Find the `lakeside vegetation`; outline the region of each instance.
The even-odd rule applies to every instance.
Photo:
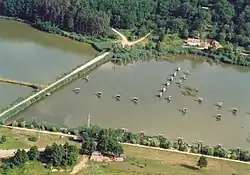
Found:
[[[196,54],[204,56],[227,63],[245,66],[250,66],[249,59],[241,54],[242,51],[249,52],[250,42],[250,6],[246,0],[240,0],[236,2],[229,0],[221,0],[217,1],[209,0],[196,1],[170,0],[165,1],[161,0],[146,0],[132,1],[114,0],[108,1],[98,0],[94,2],[91,0],[84,1],[62,0],[56,2],[49,0],[36,1],[22,0],[23,1],[11,0],[2,0],[0,3],[0,15],[18,18],[28,21],[35,27],[41,30],[48,32],[62,35],[78,41],[90,43],[99,51],[108,50],[112,48],[112,41],[106,38],[115,39],[118,37],[110,30],[109,26],[124,30],[129,39],[133,40],[141,36],[145,35],[148,31],[153,30],[154,40],[150,40],[149,45],[154,45],[157,50],[145,54],[141,57],[147,55],[155,57],[159,57],[159,55],[171,53],[178,54]],[[207,38],[214,39],[220,42],[225,47],[217,50],[210,49],[202,51],[194,48],[185,48],[179,47],[187,37],[199,38],[204,41]],[[143,52],[141,48],[136,48],[133,54],[115,54],[119,58],[123,57],[127,59],[128,56],[136,57],[149,48],[144,48]],[[171,41],[171,47],[168,46]]]
[[[60,144],[64,144],[65,142],[69,141],[67,138],[61,138],[60,136],[43,134],[43,133],[33,133],[26,131],[21,131],[21,132],[17,130],[9,128],[2,128],[1,126],[0,131],[0,136],[1,140],[0,145],[0,149],[5,149],[30,148],[31,146],[44,147],[49,144],[56,143]],[[34,139],[35,137],[36,141],[32,139]],[[71,144],[72,143],[73,144],[74,143],[70,141]],[[5,141],[4,139],[5,136]]]
[[[163,59],[170,55],[175,54],[186,55],[190,54],[193,55],[197,55],[209,58],[214,61],[243,66],[250,66],[250,61],[247,57],[242,55],[238,48],[231,45],[227,45],[223,48],[217,49],[218,50],[212,49],[207,49],[201,50],[194,47],[188,47],[167,45],[167,46],[162,43],[158,41],[149,40],[145,45],[139,45],[131,47],[127,46],[123,48],[118,44],[115,45],[112,51],[114,53],[111,59],[114,63],[129,63],[134,61],[154,59],[159,60]],[[174,43],[176,41],[171,41]]]
[[[152,29],[157,31],[162,34],[172,32],[178,33],[181,37],[196,36],[202,37],[207,36],[212,39],[216,39],[222,43],[230,42],[236,45],[242,46],[249,51],[250,41],[250,15],[250,6],[247,0],[240,0],[236,1],[228,0],[220,0],[216,1],[210,0],[157,0],[142,0],[136,1],[130,0],[126,1],[120,0],[98,0],[94,1],[90,0],[81,1],[67,0],[54,1],[50,0],[44,0],[40,1],[34,0],[2,0],[0,3],[0,14],[6,16],[17,17],[31,22],[40,26],[44,26],[46,30],[50,29],[59,28],[66,31],[87,35],[102,37],[106,37],[110,34],[109,30],[109,26],[122,29],[136,29],[132,34],[136,37],[143,34],[145,30]]]
[[[92,173],[98,174],[113,175],[145,175],[149,174],[151,175],[168,174],[185,175],[189,174],[196,175],[213,175],[217,174],[224,175],[248,175],[250,170],[249,165],[246,165],[232,162],[210,159],[208,157],[208,164],[207,168],[202,169],[198,170],[196,165],[198,158],[194,156],[190,156],[181,154],[162,151],[144,148],[139,148],[131,146],[123,146],[126,159],[122,162],[105,162],[101,163],[89,161],[87,163],[87,167],[76,174],[79,175],[84,175]],[[9,170],[6,174],[11,175],[18,175],[22,174],[29,175],[48,175],[46,174],[55,175],[68,175],[70,171],[63,171],[53,172],[49,169],[44,167],[40,162],[34,161],[28,161],[22,167],[18,167]]]
[[[206,158],[206,162],[201,163],[202,155],[200,158],[193,155],[187,155],[176,152],[168,152],[168,151],[145,148],[127,145],[121,145],[125,156],[124,162],[96,162],[88,161],[86,168],[77,173],[78,175],[82,175],[92,172],[99,174],[133,175],[141,175],[150,174],[154,175],[161,174],[171,174],[185,175],[191,173],[195,175],[205,175],[220,174],[224,175],[233,174],[248,175],[250,170],[249,165],[232,162],[229,161]],[[5,159],[2,163],[0,169],[0,173],[8,175],[15,175],[24,173],[28,175],[37,174],[65,175],[69,174],[73,166],[78,162],[77,159],[86,149],[85,145],[92,145],[87,141],[84,142],[80,148],[73,145],[69,145],[67,142],[62,144],[53,144],[46,147],[46,151],[42,152],[38,152],[37,147],[32,146],[28,152],[21,149],[17,151],[13,158]],[[95,141],[93,146],[89,150],[106,149],[112,145],[118,145],[118,138],[114,137],[110,134],[114,132],[110,129],[99,129],[99,132],[93,132],[97,130],[97,126],[91,126],[91,132],[84,132],[84,137],[94,138],[91,133],[101,140],[99,143]],[[20,131],[21,134],[27,131]],[[202,167],[207,165],[207,169]],[[53,138],[51,138],[51,142],[53,142]]]
[[[189,144],[181,138],[173,139],[168,139],[162,135],[154,136],[149,136],[144,133],[137,133],[127,132],[121,129],[108,129],[108,134],[109,132],[110,137],[118,139],[119,142],[124,143],[137,144],[145,146],[156,147],[166,149],[177,150],[183,152],[187,152],[206,155],[231,159],[236,160],[245,161],[250,162],[250,151],[241,149],[242,148],[228,149],[224,148],[222,145],[218,145],[214,146],[206,145],[202,142],[197,142],[194,144]],[[46,125],[46,123],[40,122],[38,123],[34,121],[30,123],[26,123],[25,127],[30,128],[35,128],[44,130],[48,130],[54,132],[58,132],[69,133],[73,134],[80,135],[84,138],[90,137],[94,140],[99,140],[98,135],[103,129],[95,125],[88,128],[84,126],[76,128],[69,128],[57,126],[55,125],[51,126],[51,124]],[[20,122],[13,121],[12,126],[22,126]],[[89,149],[94,147],[89,146]]]
[[[40,152],[37,146],[32,146],[27,152],[23,149],[18,148],[13,157],[7,158],[2,161],[3,163],[0,169],[0,173],[9,175],[11,171],[15,169],[24,167],[25,163],[32,161],[37,161],[44,164],[46,168],[50,169],[54,168],[61,168],[66,169],[76,165],[78,157],[81,153],[91,156],[94,151],[98,151],[103,154],[107,154],[115,157],[120,155],[124,152],[122,147],[118,141],[118,138],[114,136],[113,130],[107,129],[102,129],[97,133],[95,138],[89,134],[93,134],[89,132],[83,132],[84,136],[84,140],[80,149],[75,145],[66,142],[62,144],[53,143],[52,145],[47,145],[44,150]],[[10,142],[6,138],[6,136],[2,137],[2,141],[5,137],[4,142]],[[26,125],[22,122],[19,126],[25,127]],[[33,143],[36,140],[32,139]],[[53,142],[53,139],[50,140]]]
[[[24,167],[26,163],[35,162],[37,162],[45,164],[45,168],[52,169],[52,167],[57,167],[55,168],[64,167],[70,167],[76,164],[79,153],[79,149],[74,145],[70,145],[67,141],[65,144],[58,144],[54,143],[50,146],[51,145],[47,145],[44,151],[42,152],[39,151],[38,147],[34,146],[31,147],[27,152],[23,149],[17,149],[13,157],[7,158],[3,160],[3,164],[0,168],[0,173],[3,174],[10,175],[15,169]]]

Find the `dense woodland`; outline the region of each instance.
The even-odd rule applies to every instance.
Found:
[[[213,38],[218,40],[223,43],[230,42],[234,44],[243,46],[250,50],[250,0],[135,0],[55,0],[0,0],[0,14],[3,15],[17,17],[27,20],[31,22],[35,22],[39,20],[43,22],[47,21],[46,25],[54,25],[64,30],[94,36],[107,36],[109,26],[125,29],[136,29],[138,35],[145,30],[152,29],[158,33],[177,33],[182,37],[192,36]]]

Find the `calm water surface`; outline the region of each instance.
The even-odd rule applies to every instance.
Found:
[[[78,126],[87,122],[86,117],[90,112],[93,116],[91,122],[106,127],[114,127],[118,128],[123,127],[127,128],[131,131],[137,131],[143,130],[150,134],[157,134],[161,133],[168,137],[173,138],[180,136],[191,143],[194,141],[202,140],[207,144],[214,144],[221,143],[227,147],[234,147],[239,146],[250,149],[250,143],[247,142],[247,138],[250,138],[250,115],[245,113],[250,111],[249,105],[250,99],[250,80],[249,82],[250,73],[248,70],[229,66],[214,65],[212,66],[207,63],[195,62],[187,60],[182,60],[174,62],[163,61],[153,62],[140,62],[132,65],[124,66],[117,66],[114,71],[112,63],[104,65],[95,71],[91,73],[91,80],[87,83],[82,80],[79,80],[68,86],[22,113],[18,118],[24,118],[28,120],[34,117],[38,120],[44,120],[63,125],[72,126]],[[191,74],[184,84],[201,89],[198,95],[204,98],[204,102],[201,106],[195,101],[195,97],[187,97],[182,95],[179,89],[174,83],[164,95],[165,96],[171,95],[173,99],[172,103],[168,104],[165,100],[158,100],[155,95],[162,85],[177,66],[189,70]],[[134,105],[130,100],[131,96],[137,96],[140,100],[139,105]],[[234,117],[228,110],[234,107],[240,108],[238,114]],[[224,101],[224,108],[219,110],[213,105],[219,101]],[[188,113],[186,116],[181,114],[178,110],[184,107],[188,107]],[[221,121],[217,122],[213,116],[220,112],[223,116]],[[116,93],[120,93],[122,97],[121,101],[117,102],[113,97]],[[97,99],[94,93],[102,90],[103,94],[102,99]],[[76,95],[71,90],[76,87],[82,88],[80,94]],[[182,72],[177,78],[178,81]]]
[[[73,41],[69,39],[62,37],[45,33],[37,30],[25,24],[15,22],[6,20],[0,20],[0,77],[40,84],[44,84],[55,80],[56,77],[65,72],[69,71],[79,65],[94,57],[96,52],[90,45]],[[1,96],[0,101],[0,107],[5,104],[5,105],[14,100],[18,97],[28,95],[24,92],[28,91],[31,92],[31,89],[25,90],[25,87],[14,87],[0,84],[0,92]],[[13,99],[14,96],[18,96]]]
[[[18,86],[10,84],[0,84],[0,108],[4,107],[9,104],[10,104],[16,99],[21,96],[28,96],[32,91],[32,89],[22,86]]]
[[[0,20],[0,64],[1,76],[7,78],[33,82],[38,83],[46,83],[54,80],[61,73],[67,72],[72,69],[90,59],[94,57],[95,51],[90,45],[73,41],[69,39],[62,37],[45,33],[37,30],[27,25],[11,21],[4,20]]]

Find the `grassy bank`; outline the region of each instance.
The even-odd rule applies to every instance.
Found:
[[[200,170],[196,166],[199,156],[182,154],[177,152],[171,152],[163,150],[159,150],[148,148],[137,147],[128,145],[123,145],[124,153],[126,157],[124,162],[114,162],[104,163],[88,162],[88,167],[80,171],[77,175],[84,175],[94,171],[95,174],[116,175],[160,175],[158,174],[185,175],[189,174],[196,175],[230,175],[234,174],[239,175],[248,175],[250,172],[250,165],[223,160],[207,158],[208,162],[208,166]],[[61,143],[65,143],[67,139],[56,136],[40,134],[40,139],[34,143],[27,140],[28,136],[34,135],[37,133],[32,133],[28,131],[17,131],[12,129],[0,128],[0,133],[5,133],[7,137],[7,141],[5,145],[0,145],[0,149],[7,148],[27,148],[34,145],[41,147],[54,142]],[[7,175],[17,175],[25,173],[27,175],[39,174],[43,175],[48,173],[54,175],[68,175],[70,171],[64,172],[53,172],[49,169],[44,168],[41,163],[35,162],[26,162],[22,167],[10,169]]]
[[[64,144],[67,141],[69,141],[69,139],[64,137],[64,138],[59,137],[61,136],[51,135],[40,133],[40,134],[32,132],[24,131],[19,131],[14,129],[4,128],[1,127],[0,130],[0,136],[6,135],[7,141],[3,143],[0,143],[0,149],[12,149],[25,148],[29,148],[32,146],[36,146],[40,148],[42,148],[49,144],[51,144],[55,142]],[[29,138],[33,137],[37,137],[37,140],[35,141],[30,141]]]
[[[146,135],[142,133],[125,132],[121,129],[115,129],[109,128],[110,135],[116,138],[120,143],[136,145],[141,145],[141,147],[153,147],[157,149],[162,149],[168,151],[174,151],[181,152],[184,154],[189,154],[198,156],[202,154],[202,155],[206,155],[210,157],[235,160],[239,162],[241,161],[246,163],[250,161],[250,151],[239,148],[235,148],[229,149],[225,148],[221,145],[207,145],[202,142],[196,142],[188,143],[182,138],[167,138],[161,135],[155,136]],[[95,140],[98,140],[98,135],[101,131],[106,130],[96,125],[92,125],[89,129],[87,126],[82,126],[75,128],[67,128],[60,126],[52,125],[48,123],[33,121],[32,123],[28,123],[24,124],[24,121],[17,123],[19,122],[13,121],[12,126],[20,127],[24,128],[25,127],[35,129],[33,128],[54,132],[69,133],[73,135],[81,135],[84,139],[88,135]]]
[[[161,174],[168,175],[188,175],[186,174],[195,175],[231,175],[234,173],[237,175],[248,175],[250,172],[250,166],[242,164],[220,160],[208,159],[208,167],[200,170],[198,170],[196,166],[198,157],[169,152],[143,148],[139,148],[128,146],[123,146],[125,153],[127,157],[125,162],[120,163],[93,163],[93,167],[89,166],[89,168],[78,174],[84,175],[82,174],[87,173],[94,170],[95,174],[120,175],[144,175],[148,174],[153,175],[157,175]]]
[[[196,165],[198,158],[194,156],[189,156],[176,153],[172,153],[168,152],[142,148],[138,148],[130,146],[124,146],[125,153],[127,157],[124,162],[118,162],[102,163],[88,162],[88,165],[86,169],[80,171],[77,175],[84,175],[93,172],[98,175],[160,175],[158,174],[167,175],[228,175],[249,175],[250,170],[250,166],[242,164],[231,162],[219,160],[208,159],[208,167],[200,170],[197,169]],[[51,172],[51,170],[45,169],[40,163],[34,162],[27,162],[24,166],[20,168],[16,168],[10,171],[8,175],[17,175],[21,174],[25,172],[26,175],[34,175],[32,174],[43,175],[49,173],[52,175],[68,175],[70,172]]]

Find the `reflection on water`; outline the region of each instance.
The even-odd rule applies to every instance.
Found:
[[[94,57],[96,52],[90,45],[78,42],[62,37],[45,33],[37,30],[28,25],[6,20],[0,20],[0,77],[38,84],[46,84],[52,81],[62,73],[68,72],[77,66],[84,63],[88,60]],[[15,85],[4,85],[0,84],[0,107],[4,106],[10,103],[18,97],[27,95],[27,92],[31,92],[32,89]]]
[[[95,51],[90,45],[73,41],[69,39],[62,37],[45,33],[37,30],[27,25],[11,21],[4,20],[0,20],[0,50],[1,54],[0,57],[0,63],[1,76],[5,78],[15,79],[23,81],[27,81],[37,83],[47,83],[54,80],[60,74],[68,71],[94,57]]]
[[[14,85],[10,84],[2,84],[1,82],[0,87],[0,109],[4,107],[9,104],[10,104],[19,97],[22,96],[24,97],[28,95],[32,92],[32,89],[27,87]]]
[[[250,134],[250,115],[245,114],[249,111],[250,94],[247,92],[250,88],[250,84],[249,80],[250,72],[241,72],[231,67],[224,68],[220,65],[211,66],[207,63],[188,61],[190,60],[180,60],[173,62],[161,61],[141,62],[124,66],[114,66],[109,63],[92,72],[90,81],[87,84],[84,80],[79,80],[68,86],[22,113],[19,118],[23,117],[28,120],[35,116],[39,120],[45,120],[62,125],[73,126],[77,126],[88,123],[86,118],[89,113],[93,114],[92,122],[105,127],[125,127],[132,131],[138,131],[143,130],[150,134],[157,134],[161,133],[171,138],[175,138],[181,136],[186,140],[190,142],[199,140],[203,140],[206,144],[213,144],[222,143],[227,147],[233,147],[240,146],[244,148],[250,148],[250,144],[246,141]],[[172,84],[163,97],[171,95],[173,100],[169,104],[165,99],[159,100],[155,95],[169,76],[177,66],[181,66],[182,70],[188,69],[191,74],[184,84],[199,89],[198,96],[204,98],[204,102],[200,105],[195,101],[196,97],[188,97],[181,94],[181,89],[174,84]],[[140,101],[138,105],[133,105],[130,98],[134,96],[138,97]],[[236,116],[232,115],[228,110],[236,106],[239,110]],[[219,101],[224,101],[224,107],[219,110],[214,105]],[[219,113],[223,115],[222,119],[219,123],[213,116]],[[80,87],[82,91],[77,95],[71,91],[76,87]],[[112,97],[117,93],[121,94],[121,101],[117,101]],[[182,115],[179,109],[188,108],[188,115]],[[102,98],[98,99],[94,94],[100,91],[102,92]],[[177,80],[179,79],[180,75],[178,75]]]

